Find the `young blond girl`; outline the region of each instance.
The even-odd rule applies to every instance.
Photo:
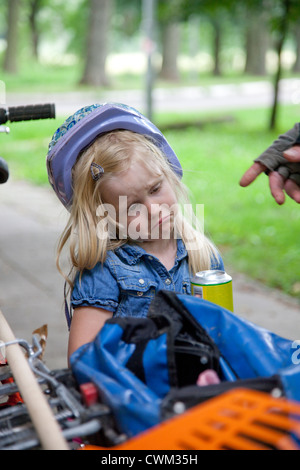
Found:
[[[190,294],[190,276],[199,271],[209,269],[224,269],[222,261],[215,247],[194,224],[194,220],[187,220],[183,206],[189,203],[181,180],[182,170],[177,157],[160,131],[147,119],[137,111],[125,105],[109,103],[104,105],[93,105],[80,110],[72,116],[56,131],[50,144],[47,159],[49,180],[60,200],[70,212],[69,221],[61,238],[58,250],[58,265],[63,248],[68,244],[73,275],[67,279],[71,288],[72,321],[70,323],[69,356],[81,345],[93,340],[107,319],[113,316],[146,316],[151,301],[159,290],[164,289]]]

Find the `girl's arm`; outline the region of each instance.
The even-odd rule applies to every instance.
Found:
[[[105,321],[112,317],[112,312],[101,308],[91,307],[76,307],[73,313],[70,331],[68,347],[68,358],[70,358],[71,354],[82,345],[94,340],[97,334],[101,329],[104,325]]]

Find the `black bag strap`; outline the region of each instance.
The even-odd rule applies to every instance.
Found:
[[[190,328],[198,340],[198,341],[208,345],[213,349],[216,355],[220,355],[218,347],[210,336],[202,326],[194,317],[180,300],[175,292],[160,290],[151,304],[148,313],[148,317],[154,319],[158,316],[156,312],[159,312],[159,316],[163,316],[167,318],[176,325],[178,321],[176,332],[176,326],[174,326],[174,333],[178,335],[180,324],[183,324],[185,328]],[[175,318],[175,311],[178,314]]]

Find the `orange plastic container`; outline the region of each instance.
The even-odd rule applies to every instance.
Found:
[[[267,394],[246,389],[236,389],[195,407],[182,414],[160,424],[118,446],[107,448],[92,446],[85,446],[82,450],[275,450],[300,450],[294,437],[300,438],[300,404],[283,398],[274,398]]]

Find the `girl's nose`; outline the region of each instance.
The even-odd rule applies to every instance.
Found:
[[[148,200],[150,201],[146,203],[146,206],[148,213],[149,220],[150,219],[158,218],[161,214],[161,205],[156,203],[151,202],[151,200]]]

